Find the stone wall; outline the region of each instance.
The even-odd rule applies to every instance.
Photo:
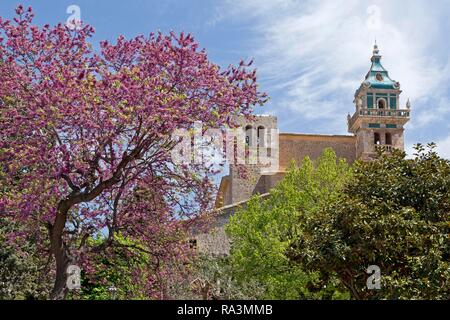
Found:
[[[300,165],[301,161],[307,156],[314,160],[320,156],[325,148],[331,148],[335,151],[338,158],[345,158],[348,163],[353,163],[356,158],[356,136],[322,135],[298,134],[282,133],[280,136],[280,171],[285,171],[289,166],[292,160],[296,161],[297,165]]]
[[[231,244],[228,236],[226,235],[224,227],[216,227],[218,228],[211,229],[209,233],[199,234],[195,236],[196,243],[196,247],[199,252],[203,254],[212,256],[217,257],[225,256],[229,254],[231,248]]]
[[[283,172],[278,172],[278,173],[271,175],[261,175],[253,191],[253,194],[263,194],[267,193],[273,188],[274,188],[277,183],[283,178],[285,173]]]
[[[217,214],[207,233],[195,233],[194,231],[193,237],[196,241],[196,249],[203,254],[214,256],[224,256],[229,254],[231,247],[231,242],[225,231],[225,227],[228,223],[231,216],[235,214],[237,210],[246,206],[248,199],[219,209]],[[267,197],[269,194],[259,195],[262,199]]]
[[[254,192],[255,187],[258,183],[261,176],[260,172],[261,168],[257,165],[247,165],[244,170],[236,166],[230,166],[231,193],[231,202],[225,204],[231,204],[247,200],[251,197]]]

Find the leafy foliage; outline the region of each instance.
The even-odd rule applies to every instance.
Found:
[[[322,209],[302,227],[303,232],[289,251],[290,259],[307,270],[318,270],[324,275],[337,274],[342,284],[349,289],[354,299],[450,299],[450,293],[450,161],[440,158],[433,150],[435,145],[431,144],[428,153],[421,144],[416,147],[417,153],[414,159],[406,159],[404,152],[396,151],[392,155],[380,154],[376,161],[355,164],[353,178],[342,193]],[[381,290],[368,290],[366,283],[368,275],[366,271],[369,265],[377,265],[381,270]]]
[[[0,226],[0,300],[31,299],[44,299],[48,296],[51,279],[48,274],[49,269],[49,265],[44,257],[38,255],[37,244],[36,240],[31,236],[19,241],[14,241],[8,237],[13,232],[17,232],[21,227],[7,219],[0,219]]]
[[[336,279],[329,275],[326,279],[313,270],[307,271],[300,265],[292,262],[286,254],[293,244],[300,238],[310,241],[304,234],[304,226],[316,219],[323,206],[337,198],[344,184],[349,178],[351,174],[349,167],[343,160],[337,161],[335,153],[330,149],[326,149],[318,160],[315,167],[309,158],[305,158],[300,168],[293,163],[285,178],[271,192],[269,199],[263,201],[257,196],[253,197],[245,208],[238,212],[232,217],[227,229],[232,241],[232,247],[231,260],[236,276],[241,283],[254,279],[263,284],[265,289],[263,298],[274,299],[342,298],[346,296],[335,289]]]

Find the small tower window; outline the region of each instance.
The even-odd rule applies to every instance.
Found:
[[[386,145],[392,145],[392,137],[391,133],[386,133],[385,137],[386,143]]]
[[[380,134],[377,132],[375,132],[374,135],[374,144],[376,145],[380,145],[381,143]]]
[[[384,99],[378,99],[377,104],[379,109],[386,109],[386,100]]]

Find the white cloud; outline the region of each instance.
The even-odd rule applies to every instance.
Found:
[[[435,142],[437,146],[436,150],[439,155],[443,158],[450,159],[450,136],[447,137],[442,139]],[[415,143],[413,144],[406,144],[405,149],[406,152],[408,156],[408,158],[413,158],[416,151],[414,148]],[[424,146],[433,141],[423,141],[421,142]]]
[[[437,142],[437,151],[440,156],[447,159],[450,159],[450,136],[448,136],[448,137],[442,140]]]
[[[346,121],[332,121],[338,117],[344,119],[346,112],[355,110],[352,104],[353,94],[363,79],[370,66],[370,56],[375,37],[377,38],[383,57],[382,61],[392,78],[401,82],[403,91],[403,106],[409,96],[414,107],[411,127],[421,127],[426,125],[448,113],[448,99],[441,98],[448,90],[450,63],[442,58],[441,46],[449,31],[441,28],[440,23],[446,19],[445,12],[449,12],[448,2],[437,1],[431,6],[429,1],[394,1],[382,0],[376,1],[340,0],[294,1],[270,0],[241,0],[240,2],[228,1],[219,9],[222,13],[227,12],[230,17],[252,22],[257,44],[254,52],[263,84],[270,94],[274,92],[282,93],[281,98],[276,101],[276,109],[289,108],[308,121],[321,119],[330,123],[325,130],[345,131]],[[434,108],[430,115],[430,107]]]

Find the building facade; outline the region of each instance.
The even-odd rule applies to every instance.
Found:
[[[216,202],[216,207],[219,214],[209,233],[196,235],[197,246],[199,251],[215,255],[225,255],[229,252],[230,244],[225,234],[224,228],[229,218],[237,209],[245,204],[252,195],[258,194],[263,197],[267,196],[269,192],[283,177],[292,160],[299,164],[307,156],[314,160],[319,157],[325,148],[332,148],[336,153],[337,157],[346,159],[348,163],[352,163],[356,160],[369,161],[375,157],[377,146],[383,146],[388,153],[395,149],[404,150],[404,126],[409,120],[411,107],[408,99],[405,107],[401,109],[400,98],[401,93],[400,83],[391,79],[388,72],[382,65],[378,47],[375,44],[371,61],[371,67],[360,86],[356,91],[354,97],[355,113],[347,116],[349,135],[324,135],[293,133],[280,133],[278,137],[277,150],[278,162],[278,169],[269,173],[259,164],[245,164],[245,177],[241,173],[241,165],[230,165],[229,174],[223,177],[220,184]],[[260,148],[263,141],[267,140],[264,135],[272,129],[277,129],[277,119],[272,116],[257,116],[251,121],[241,118],[239,125],[245,132],[247,148]]]

